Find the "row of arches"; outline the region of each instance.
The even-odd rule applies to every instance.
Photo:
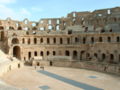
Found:
[[[106,62],[110,63],[115,64],[119,62],[120,62],[120,54],[117,54],[117,55],[113,53],[105,54],[107,53],[93,53],[87,52],[83,50],[79,52],[80,51],[74,50],[73,51],[67,50],[63,51],[62,54],[57,52],[61,52],[59,51],[53,50],[55,51],[38,51],[40,52],[36,51],[32,52],[28,52],[28,59],[29,61],[32,57],[37,56],[41,56],[46,58],[46,56],[67,56],[72,57],[73,60],[86,61],[90,61],[95,60],[99,62]]]
[[[65,42],[63,38],[51,38],[53,39],[47,38],[33,38],[32,41],[29,37],[26,42],[25,38],[22,39],[22,44],[26,44],[24,43],[30,44],[34,44],[32,43],[36,44],[40,43],[38,44],[46,42],[44,43],[48,44],[52,44],[50,43],[54,44],[58,44],[56,43],[63,44]],[[67,38],[67,44],[70,44],[70,38]],[[18,41],[17,39],[16,42]],[[59,39],[59,43],[58,41]],[[14,39],[13,38],[13,40],[14,40]],[[12,42],[13,44],[13,41]]]
[[[24,28],[20,26],[17,28],[11,26],[4,28],[6,27],[0,26],[0,30],[5,30],[3,29],[12,30],[27,30],[25,31],[30,30],[41,30],[42,31],[47,29],[48,30],[60,30],[60,26],[58,25],[57,24],[54,28],[52,25],[49,25],[48,28],[43,27],[39,27],[38,29],[38,27],[34,27],[30,28],[31,27],[24,27]]]
[[[114,37],[114,40],[113,37],[107,36],[105,37],[91,37],[87,38],[89,37],[83,37],[81,40],[79,37],[75,37],[74,40],[75,43],[81,42],[82,40],[82,43],[86,43],[87,42],[91,43],[100,42],[120,42],[120,37],[118,36]]]
[[[63,38],[62,37],[56,38],[57,37],[51,38],[47,38],[49,37],[43,38],[32,38],[34,39],[28,38],[23,38],[22,40],[22,44],[42,44],[40,43],[49,44],[69,44],[80,43],[78,44],[83,43],[83,44],[87,43],[92,44],[98,42],[115,42],[113,43],[118,42],[120,42],[120,37],[118,36],[114,37],[114,40],[112,37],[108,36],[109,37],[105,36],[107,37],[89,37],[91,38],[85,37],[81,37],[83,38],[78,37],[74,37],[74,40],[71,40],[73,39],[69,37]],[[13,38],[12,40],[12,44],[19,44],[20,43],[18,38]]]

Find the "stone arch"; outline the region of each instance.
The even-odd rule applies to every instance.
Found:
[[[9,30],[15,30],[13,26],[9,26]]]
[[[49,44],[50,43],[50,39],[48,37],[47,39],[47,44]]]
[[[51,26],[50,24],[48,27],[48,30],[52,30],[53,28],[52,24]]]
[[[86,42],[86,38],[84,36],[83,40],[83,44],[87,43]]]
[[[56,30],[59,30],[60,29],[59,25],[56,25]]]
[[[35,64],[38,66],[40,66],[40,63],[38,62]]]
[[[65,54],[66,56],[70,56],[70,52],[67,50],[66,49]]]
[[[56,52],[54,50],[53,53],[54,57],[56,54]]]
[[[86,54],[86,58],[87,60],[91,60],[92,59],[90,53],[88,51]]]
[[[80,52],[80,60],[83,60],[85,57],[85,51],[84,50]]]
[[[3,30],[1,33],[1,40],[3,41],[5,37],[4,32]]]
[[[60,38],[60,44],[63,44],[63,40],[64,39]]]
[[[75,43],[79,42],[79,41],[78,37],[75,37]]]
[[[22,30],[22,27],[20,26],[19,25],[18,30]]]
[[[40,53],[40,56],[43,56],[44,54],[42,50]]]
[[[120,37],[118,35],[116,38],[116,42],[120,42]]]
[[[28,58],[30,61],[31,56],[31,52],[28,52]]]
[[[13,38],[12,40],[12,44],[19,44],[19,42],[18,38]]]
[[[74,50],[73,53],[73,59],[77,59],[78,54],[76,50]]]
[[[54,45],[56,42],[56,38],[53,38]]]
[[[104,61],[106,57],[106,56],[103,52],[102,57],[103,62]]]
[[[111,37],[108,37],[108,42],[111,42]]]
[[[91,37],[91,43],[94,43],[94,37]]]
[[[23,37],[22,41],[23,45],[25,43],[25,39]]]
[[[70,44],[70,38],[67,38],[67,44]]]
[[[99,37],[99,42],[103,42],[103,38],[101,37]]]
[[[94,57],[97,58],[98,58],[98,54],[96,53],[94,53]]]
[[[37,30],[37,28],[35,27],[33,27],[32,30]]]
[[[34,38],[34,44],[37,44],[37,38]]]
[[[35,51],[34,54],[34,56],[37,56],[37,51]]]
[[[50,54],[50,52],[48,50],[46,54],[47,54],[48,57]]]
[[[28,44],[32,43],[31,42],[30,37],[28,40]]]
[[[4,27],[2,26],[0,26],[0,30],[4,30]]]
[[[41,38],[40,41],[40,43],[43,43],[43,38]]]
[[[17,59],[21,59],[21,50],[19,46],[14,46],[13,49],[13,56],[17,58]]]
[[[113,63],[114,59],[114,55],[112,54],[110,54],[110,63]]]

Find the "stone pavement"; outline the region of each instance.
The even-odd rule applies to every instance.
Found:
[[[39,66],[35,71],[35,68],[33,67],[25,67],[21,69],[18,70],[20,71],[14,70],[4,75],[4,77],[2,77],[2,81],[3,80],[7,83],[15,87],[21,88],[25,88],[29,90],[84,90],[99,90],[103,89],[108,90],[119,90],[120,86],[120,77],[118,76],[110,75],[98,72],[81,69],[68,68],[58,67],[45,67],[45,71],[41,70]]]

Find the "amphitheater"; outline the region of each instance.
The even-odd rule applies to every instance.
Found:
[[[10,17],[5,20],[0,20],[0,90],[84,90],[119,90],[120,86],[120,77],[119,79],[120,71],[120,13],[120,7],[114,7],[116,8],[111,8],[96,10],[92,12],[87,11],[85,12],[75,12],[69,13],[66,17],[56,18],[45,18],[38,21],[29,21],[27,18],[22,21],[12,20]],[[41,67],[45,67],[45,70],[41,70],[40,66]]]

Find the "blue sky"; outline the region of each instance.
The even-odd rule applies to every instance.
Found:
[[[92,11],[98,9],[106,8],[110,8],[120,6],[120,0],[0,0],[0,19],[6,19],[7,17],[11,17],[12,19],[19,20],[24,20],[24,18],[28,18],[30,20],[34,21],[38,21],[42,18],[50,18],[66,16],[68,12],[69,13],[73,11]]]

